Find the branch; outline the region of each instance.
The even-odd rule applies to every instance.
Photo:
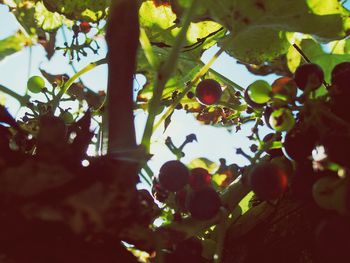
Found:
[[[109,67],[108,72],[107,107],[104,118],[104,138],[107,139],[107,154],[120,153],[132,150],[136,148],[136,140],[134,124],[133,107],[133,76],[135,72],[136,64],[136,59],[139,37],[138,5],[136,0],[122,0],[112,5],[110,19],[109,18],[106,34],[106,38],[108,46],[108,63]]]

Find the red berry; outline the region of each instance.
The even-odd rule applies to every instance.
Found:
[[[211,180],[211,176],[207,170],[203,168],[199,167],[191,170],[189,180],[189,184],[193,189],[197,189],[204,186],[210,186]]]
[[[158,178],[159,178],[160,185],[166,190],[173,192],[179,191],[180,190],[188,183],[189,175],[189,171],[187,167],[182,163],[180,161],[174,160],[173,161],[169,161],[164,164],[163,165],[160,169]]]
[[[260,198],[264,200],[270,200],[278,198],[283,194],[287,186],[288,181],[286,173],[280,167],[273,163],[262,163],[256,165],[248,175],[248,181],[254,193]]]
[[[200,102],[206,105],[210,105],[215,104],[219,101],[222,93],[222,90],[220,84],[216,81],[212,79],[205,79],[199,83],[196,89],[196,96],[199,101]]]
[[[211,219],[216,216],[219,211],[221,204],[220,196],[213,188],[209,187],[203,187],[193,191],[189,198],[188,203],[188,209],[192,217],[198,220],[207,220]]]
[[[295,72],[294,77],[294,79],[296,83],[301,90],[305,90],[307,87],[311,89],[309,90],[314,90],[321,86],[321,85],[324,80],[324,73],[322,69],[319,65],[311,63],[307,64],[304,64],[298,67]]]
[[[80,31],[84,33],[89,33],[91,29],[91,25],[87,22],[81,22],[80,25]]]
[[[272,92],[274,97],[277,98],[284,100],[291,101],[296,98],[297,90],[297,86],[295,82],[292,78],[288,77],[280,77],[275,80],[272,84]]]

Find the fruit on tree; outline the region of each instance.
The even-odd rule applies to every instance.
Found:
[[[301,90],[305,90],[307,88],[310,90],[314,90],[321,86],[324,80],[324,73],[322,69],[319,65],[312,63],[307,63],[309,64],[304,64],[298,67],[295,72],[294,75],[294,79],[297,85]]]
[[[207,79],[203,80],[197,85],[195,93],[197,98],[200,103],[207,105],[212,105],[218,103],[221,97],[222,91],[220,84],[215,80],[211,79]]]
[[[211,183],[211,176],[208,171],[204,168],[199,167],[192,169],[190,172],[189,181],[189,185],[190,185],[192,189],[196,189],[200,188],[204,186],[209,186]]]
[[[310,156],[315,146],[316,142],[317,135],[315,130],[310,127],[302,127],[299,125],[295,125],[291,130],[287,132],[283,144],[284,150],[287,156],[291,159],[297,161],[303,160]]]
[[[89,22],[86,22],[84,21],[80,23],[79,27],[81,32],[85,33],[89,33],[91,29],[91,26]]]
[[[203,187],[193,191],[190,195],[188,201],[187,206],[188,210],[191,214],[192,217],[198,220],[209,220],[216,216],[219,211],[221,204],[221,200],[219,195],[213,188],[209,187]]]
[[[62,113],[61,111],[60,118],[67,124],[69,124],[73,123],[74,119],[73,115],[69,112],[67,111],[63,111]]]
[[[334,187],[337,183],[339,179],[340,178],[338,178],[334,176],[323,176],[317,180],[313,185],[312,190],[312,195],[314,200],[318,206],[324,209],[330,210],[334,210],[336,205],[333,200],[334,191],[335,191]]]
[[[272,89],[269,83],[263,80],[258,80],[254,82],[247,87],[247,90],[249,98],[254,102],[258,104],[264,104],[268,102],[271,98],[271,95]]]
[[[274,130],[282,132],[283,131],[288,131],[292,129],[294,125],[295,121],[295,120],[292,113],[289,109],[285,108],[281,108],[274,110],[271,114],[269,118],[269,123]]]
[[[333,86],[335,86],[336,92],[336,93],[341,94],[350,94],[350,90],[348,86],[350,82],[350,62],[344,62],[336,65],[333,69],[331,73],[331,81]]]
[[[273,145],[273,141],[272,140],[275,135],[276,139],[275,142],[280,142],[280,136],[274,134],[274,133],[270,133],[266,135],[265,135],[262,142],[271,144],[269,148],[265,150],[267,154],[268,154],[272,157],[281,156],[283,155],[281,148],[273,148],[272,143]]]
[[[189,177],[189,171],[187,167],[182,163],[181,162],[176,160],[172,160],[165,163],[161,166],[158,177],[159,182],[162,187],[163,188],[171,192],[175,192],[180,190],[188,183]]]
[[[274,98],[277,98],[286,101],[290,102],[294,100],[296,96],[297,92],[297,86],[295,82],[292,78],[284,76],[285,77],[280,77],[275,80],[271,85],[272,89],[272,94]]]
[[[27,87],[30,92],[34,93],[38,93],[42,91],[42,90],[45,86],[45,82],[43,78],[39,76],[33,76],[29,78],[27,82]]]
[[[259,109],[263,108],[266,104],[267,103],[257,103],[253,101],[250,97],[248,93],[248,89],[245,89],[244,95],[244,99],[247,104],[251,107],[255,109]]]
[[[287,175],[285,171],[281,169],[278,165],[271,163],[266,162],[255,165],[248,175],[248,182],[253,191],[257,196],[263,200],[271,200],[279,198],[283,194],[287,187],[288,181]]]

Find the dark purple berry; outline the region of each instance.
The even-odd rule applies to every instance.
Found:
[[[283,155],[281,148],[271,148],[271,147],[268,149],[266,149],[266,153],[270,155],[271,157],[275,157]],[[267,143],[271,143],[272,145],[272,141],[271,141],[275,134],[273,133],[268,133],[263,139],[264,142]],[[278,141],[281,139],[276,137],[276,141]]]
[[[307,63],[309,64],[304,64],[298,67],[295,72],[294,75],[294,79],[297,85],[301,90],[305,90],[307,88],[311,89],[309,90],[314,90],[321,86],[324,80],[324,74],[322,69],[319,65],[311,63]]]
[[[315,130],[311,128],[303,128],[298,125],[294,125],[296,126],[286,134],[285,139],[283,143],[284,150],[287,156],[288,157],[293,160],[298,161],[304,160],[311,155],[312,151],[314,148],[316,143],[317,135]]]
[[[332,84],[336,90],[335,92],[337,95],[346,94],[350,94],[349,84],[350,82],[350,62],[342,62],[344,63],[340,63],[333,68],[331,75],[331,80]]]
[[[181,190],[188,182],[189,178],[189,171],[187,167],[182,163],[180,161],[174,160],[173,161],[169,161],[163,164],[163,165],[160,169],[158,179],[160,184],[164,189],[169,191],[174,192]]]
[[[189,180],[189,185],[193,188],[191,189],[196,189],[200,188],[204,186],[210,186],[211,182],[211,176],[207,170],[203,168],[199,167],[191,170]]]
[[[198,220],[207,220],[211,219],[216,216],[219,211],[221,204],[221,200],[219,195],[213,188],[209,187],[203,187],[193,191],[190,196],[188,202],[188,209],[192,217]]]
[[[248,180],[249,184],[253,191],[257,196],[263,200],[270,200],[279,198],[283,194],[286,189],[288,182],[287,173],[277,165],[273,163],[260,163],[255,166],[251,171],[248,176]]]

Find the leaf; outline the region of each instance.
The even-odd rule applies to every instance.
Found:
[[[349,12],[336,0],[323,1],[313,0],[304,0],[288,1],[270,0],[266,1],[256,0],[238,1],[226,0],[218,2],[208,0],[205,3],[210,11],[212,17],[230,30],[230,34],[225,41],[222,41],[220,45],[225,47],[229,54],[245,62],[258,64],[276,57],[287,52],[290,45],[286,37],[286,32],[299,32],[313,35],[323,41],[328,41],[344,38],[349,27]]]
[[[308,57],[312,62],[318,64],[323,70],[325,74],[325,79],[328,84],[330,82],[331,72],[334,67],[338,64],[342,62],[350,61],[350,54],[345,53],[343,54],[333,54],[325,52],[320,44],[315,41],[316,40],[310,39],[304,39],[301,43],[301,47],[303,51]]]
[[[23,48],[30,40],[25,37],[24,34],[19,31],[17,33],[11,36],[4,39],[0,40],[0,61],[4,59],[4,58],[17,52],[23,49]]]
[[[53,13],[47,10],[45,6],[44,6],[42,2],[37,2],[35,9],[34,17],[36,22],[39,27],[48,32],[50,32],[56,30],[60,27],[62,26],[62,16],[57,13]]]
[[[110,4],[110,0],[43,0],[43,3],[48,10],[54,13],[55,12],[64,15],[68,18],[74,20],[80,20],[90,22],[95,22],[107,17],[106,16],[106,12],[107,8]]]
[[[214,162],[208,159],[203,157],[204,158],[197,158],[192,160],[187,166],[191,169],[199,167],[207,169],[210,173],[214,172],[217,167],[217,164]]]

